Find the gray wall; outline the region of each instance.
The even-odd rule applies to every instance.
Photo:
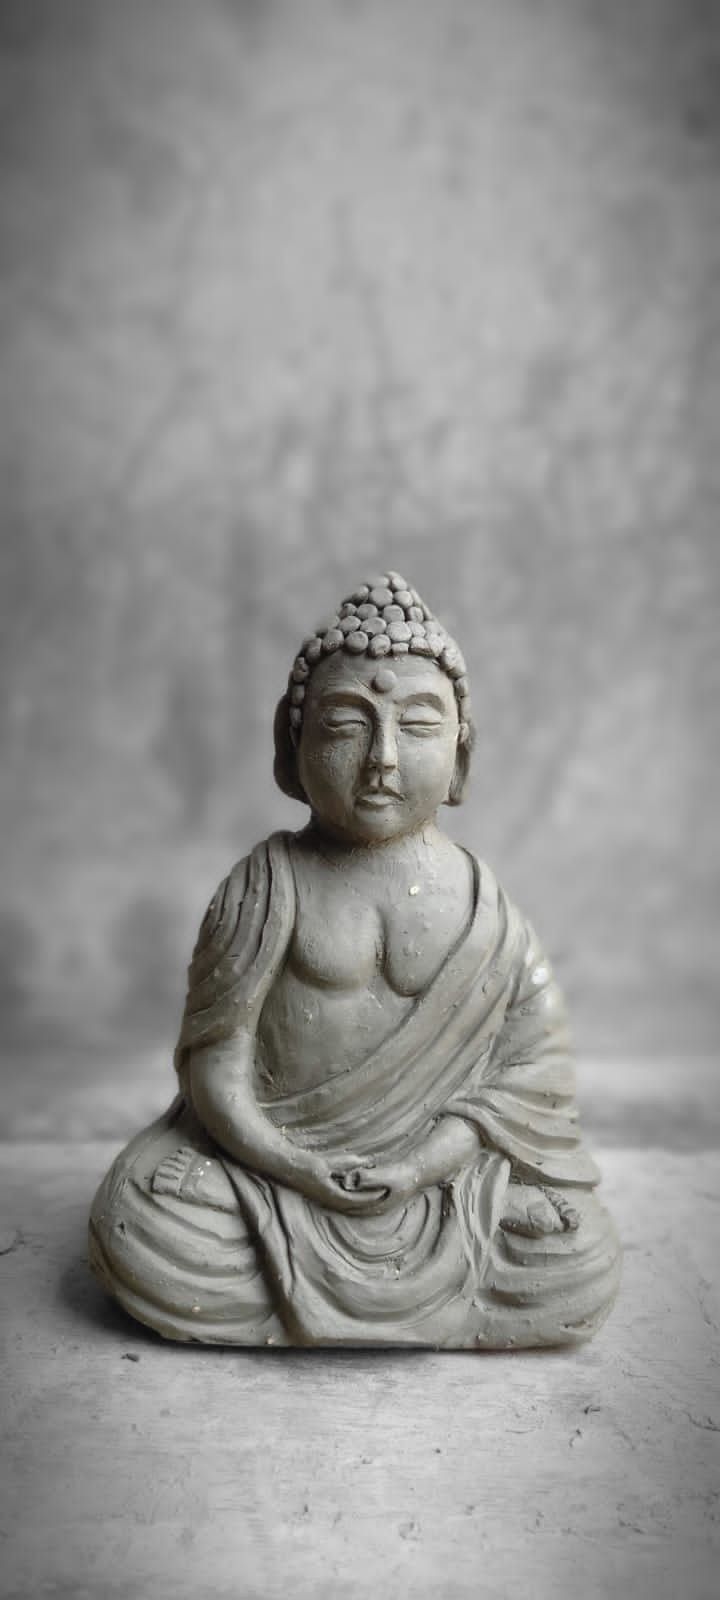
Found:
[[[702,0],[234,0],[2,0],[2,226],[0,280],[3,355],[2,650],[3,1029],[28,1127],[87,1084],[131,1098],[158,1072],[163,1096],[194,929],[215,882],[257,837],[304,816],[271,786],[271,714],[299,638],[369,568],[400,567],[456,634],[469,660],[480,731],[473,796],[449,826],[490,861],[542,931],[570,998],[581,1051],[604,1057],[708,1055],[718,1039],[718,541],[713,517],[720,473],[720,10]]]

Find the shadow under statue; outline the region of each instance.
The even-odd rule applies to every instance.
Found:
[[[576,1344],[594,1334],[612,1306],[619,1280],[620,1248],[612,1222],[594,1194],[599,1175],[578,1131],[573,1068],[563,1000],[535,935],[484,864],[439,831],[439,804],[462,801],[474,733],[464,664],[457,646],[401,575],[390,572],[364,582],[301,646],[275,719],[276,777],[281,789],[310,806],[310,822],[299,832],[274,834],[234,867],[210,902],[192,958],[185,1012],[175,1058],[180,1090],[169,1111],[122,1151],[95,1197],[90,1224],[90,1261],[101,1282],[128,1312],[169,1339],[231,1345],[511,1348]]]

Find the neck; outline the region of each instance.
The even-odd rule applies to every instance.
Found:
[[[444,836],[438,826],[434,815],[403,835],[376,841],[359,841],[336,832],[314,814],[307,826],[301,833],[300,837],[328,858],[340,860],[351,855],[357,861],[375,862],[391,857],[395,860],[405,857],[411,858],[416,857],[419,851],[435,846],[443,840]]]

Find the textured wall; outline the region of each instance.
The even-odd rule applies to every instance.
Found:
[[[190,945],[207,896],[232,860],[271,828],[303,819],[271,786],[271,712],[299,637],[367,568],[400,567],[456,633],[469,661],[481,731],[472,798],[450,827],[489,859],[542,931],[570,996],[580,1047],[591,1054],[708,1054],[718,1038],[718,862],[716,731],[720,557],[711,513],[720,483],[720,11],[702,0],[205,0],[2,0],[2,227],[0,279],[3,356],[2,651],[3,1024],[30,1108],[81,1082],[138,1081],[150,1052],[170,1051]]]

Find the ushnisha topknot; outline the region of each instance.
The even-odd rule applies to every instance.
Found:
[[[470,741],[472,725],[468,682],[465,663],[460,649],[417,593],[398,572],[389,571],[364,582],[342,601],[337,612],[319,624],[313,633],[304,639],[290,672],[287,694],[290,739],[295,748],[299,742],[307,682],[314,667],[324,657],[341,649],[354,656],[366,655],[372,659],[412,654],[433,659],[452,681],[456,698],[459,721],[458,743],[462,746]]]

